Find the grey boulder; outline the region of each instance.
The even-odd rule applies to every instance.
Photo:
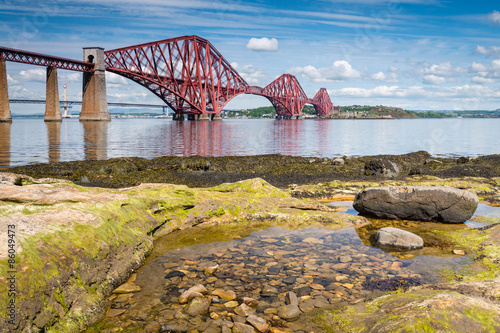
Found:
[[[391,227],[385,227],[380,229],[377,233],[375,237],[377,245],[381,246],[385,246],[396,247],[406,249],[417,249],[423,247],[424,243],[422,238],[408,231],[403,230]]]
[[[456,223],[463,223],[472,217],[477,207],[479,201],[476,195],[470,192],[449,187],[439,186],[391,186],[385,187],[367,188],[357,194],[354,201],[353,206],[361,215],[385,219],[400,219],[435,222]]]

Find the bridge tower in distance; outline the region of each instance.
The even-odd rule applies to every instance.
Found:
[[[6,67],[6,62],[4,59],[0,59],[0,122],[12,122],[8,93],[8,87]]]
[[[94,72],[84,72],[83,77],[82,106],[79,121],[110,121],[110,115],[108,110],[106,94],[105,66],[104,61],[104,49],[100,47],[87,47],[83,49],[84,61],[94,63]]]

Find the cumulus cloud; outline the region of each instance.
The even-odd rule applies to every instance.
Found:
[[[423,78],[423,82],[427,84],[442,84],[446,82],[446,80],[444,77],[433,75],[425,75]]]
[[[106,82],[109,83],[119,85],[128,85],[128,82],[131,80],[127,80],[125,77],[109,72],[107,72],[105,73],[106,77]]]
[[[397,98],[416,99],[425,98],[423,99],[436,98],[465,99],[472,98],[500,98],[500,91],[497,90],[490,87],[479,85],[462,85],[464,86],[440,87],[439,88],[433,87],[426,88],[419,86],[413,86],[406,88],[395,86],[379,86],[371,89],[359,88],[344,88],[337,90],[330,90],[328,91],[331,96],[342,97],[371,98]]]
[[[423,73],[427,74],[432,75],[447,77],[451,77],[456,75],[456,74],[465,72],[466,71],[462,68],[458,67],[454,67],[450,61],[446,62],[444,62],[440,64],[429,64],[425,63],[423,70],[422,68]]]
[[[267,79],[267,75],[261,69],[256,67],[252,65],[241,65],[234,61],[231,65],[249,84],[254,85],[262,85],[266,83]]]
[[[398,83],[399,81],[399,79],[398,74],[394,73],[394,72],[386,74],[383,72],[379,72],[372,75],[372,79],[376,81],[380,81],[390,83]]]
[[[7,74],[7,80],[8,84],[13,85],[19,83],[18,81],[14,79],[11,75]]]
[[[489,48],[483,47],[485,46],[480,46],[478,45],[475,50],[474,53],[477,54],[482,54],[488,56],[486,57],[500,58],[500,47],[493,46]]]
[[[473,62],[470,68],[469,67],[469,72],[475,75],[472,80],[472,82],[477,83],[491,83],[495,82],[500,79],[500,59],[495,59],[488,65],[480,63]]]
[[[35,68],[37,69],[24,70],[19,72],[14,78],[16,80],[26,82],[41,82],[45,83],[46,81],[46,69],[44,68]]]
[[[386,80],[387,77],[386,76],[383,72],[379,72],[374,74],[373,73],[372,78],[375,80],[383,81]]]
[[[400,69],[397,67],[393,66],[389,66],[389,71],[394,72],[396,72]]]
[[[310,80],[314,82],[322,83],[336,81],[343,81],[357,78],[361,77],[361,73],[357,70],[352,67],[347,61],[343,60],[338,60],[333,63],[332,66],[317,69],[313,66],[298,67],[294,67],[289,70],[289,72],[295,75],[299,75]]]
[[[499,12],[495,10],[492,13],[487,16],[490,21],[495,25],[500,25],[500,12]]]
[[[246,46],[247,49],[250,49],[256,51],[262,51],[271,52],[278,51],[279,45],[278,41],[275,37],[270,39],[266,37],[262,37],[264,38],[251,38],[248,42]]]
[[[82,82],[82,73],[76,72],[65,72],[67,73],[62,73],[59,77],[59,81],[62,82]]]

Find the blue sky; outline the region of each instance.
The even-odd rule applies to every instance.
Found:
[[[320,87],[326,87],[335,105],[390,105],[414,110],[435,109],[457,110],[466,109],[500,109],[500,5],[495,1],[474,1],[413,0],[393,1],[369,0],[270,1],[260,0],[249,1],[157,0],[135,1],[131,0],[41,1],[3,0],[0,4],[0,45],[82,60],[82,47],[99,46],[110,49],[178,36],[195,34],[208,39],[251,85],[265,86],[284,72],[296,75],[307,94],[312,97]],[[45,98],[45,68],[8,62],[9,98]],[[132,82],[108,73],[108,102],[161,103],[152,93]],[[68,82],[68,99],[81,99],[81,73],[59,70],[60,95],[64,82]],[[266,98],[241,94],[226,106],[233,109],[270,105]]]

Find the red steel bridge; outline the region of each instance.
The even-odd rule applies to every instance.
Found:
[[[312,104],[318,116],[325,116],[331,114],[333,105],[325,88],[321,88],[312,99],[307,96],[294,75],[283,74],[265,87],[250,86],[220,53],[208,40],[193,35],[179,37],[111,50],[104,51],[103,68],[134,81],[148,89],[160,98],[179,116],[187,115],[204,119],[218,117],[223,108],[231,99],[240,94],[251,94],[260,95],[268,99],[274,107],[278,117],[285,118],[299,117],[305,104]],[[84,72],[88,74],[98,70],[98,60],[90,55],[85,62],[0,47],[0,61],[11,61]]]

